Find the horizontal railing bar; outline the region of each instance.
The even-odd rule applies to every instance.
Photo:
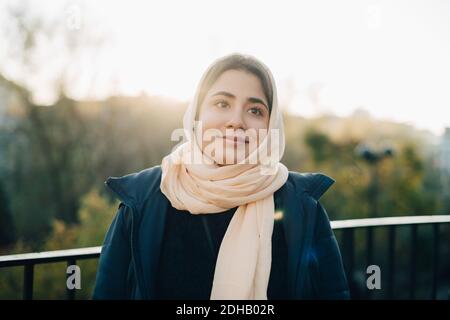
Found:
[[[450,223],[450,215],[431,215],[427,216],[413,216],[395,217],[375,218],[355,219],[343,220],[339,220],[331,221],[331,227],[334,229],[359,228],[362,227],[378,227],[398,225],[428,224],[439,223]]]
[[[0,256],[0,267],[6,267],[21,266],[29,264],[37,264],[66,261],[70,259],[76,259],[74,260],[97,258],[100,256],[102,246],[98,246],[94,247],[80,248],[74,249],[50,251],[8,255]],[[397,225],[431,224],[436,223],[450,223],[450,215],[431,215],[429,216],[411,216],[397,217],[375,218],[360,219],[340,220],[331,221],[331,228],[336,229],[356,228],[365,227],[377,227]]]
[[[54,262],[61,262],[73,259],[74,260],[95,258],[99,257],[101,250],[101,245],[96,247],[78,248],[76,249],[60,250],[41,252],[18,254],[0,256],[0,267],[4,267],[21,266],[29,264],[38,264]]]

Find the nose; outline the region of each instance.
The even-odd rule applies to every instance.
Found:
[[[243,120],[242,109],[240,108],[235,108],[234,112],[231,115],[230,113],[230,117],[228,120],[226,124],[226,128],[237,130],[239,129],[246,130],[246,127],[244,119]]]

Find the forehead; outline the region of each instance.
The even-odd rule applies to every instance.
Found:
[[[262,88],[261,82],[257,76],[251,73],[241,70],[227,70],[221,74],[208,91],[208,95],[211,95],[218,91],[227,91],[237,96],[250,96],[257,97],[265,101],[265,97],[264,92]]]

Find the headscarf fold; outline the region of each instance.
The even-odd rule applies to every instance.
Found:
[[[271,266],[272,250],[272,237],[274,222],[274,192],[284,185],[288,177],[288,169],[279,162],[284,152],[285,142],[282,114],[278,106],[276,86],[270,70],[262,64],[270,77],[273,90],[273,95],[268,134],[255,150],[244,160],[236,164],[220,166],[200,150],[195,131],[195,117],[198,106],[198,97],[201,86],[209,69],[226,56],[212,63],[202,76],[195,95],[184,115],[183,124],[186,141],[179,145],[161,161],[162,175],[160,188],[173,207],[179,210],[186,210],[193,214],[212,214],[225,211],[231,208],[238,207],[228,226],[220,246],[215,268],[213,284],[210,299],[220,300],[237,299],[266,299]]]

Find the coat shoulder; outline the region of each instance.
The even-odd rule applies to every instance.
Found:
[[[294,171],[289,171],[289,175],[288,180],[293,186],[297,194],[301,194],[306,193],[313,197],[315,200],[319,200],[322,195],[335,183],[335,180],[329,176],[323,173],[319,172],[308,172],[302,173]]]
[[[161,173],[162,173],[160,165],[151,167],[141,170],[142,171],[132,173],[117,177],[109,177],[104,183],[121,201],[128,205],[138,207],[150,196],[159,189],[161,178]]]

